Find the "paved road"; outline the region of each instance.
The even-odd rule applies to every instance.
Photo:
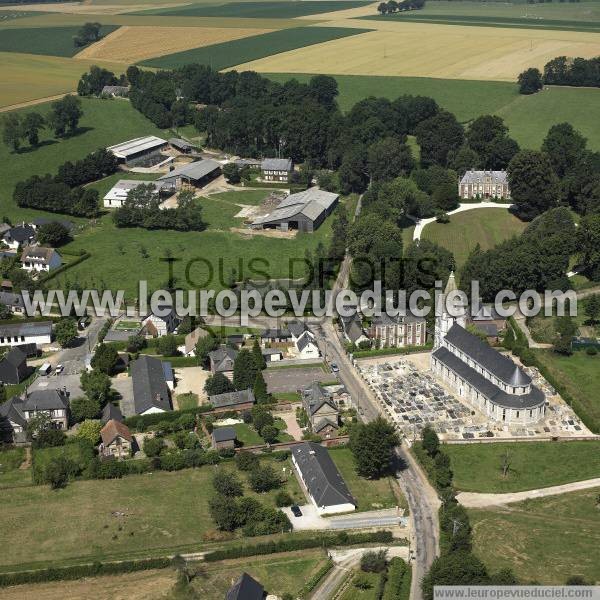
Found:
[[[458,494],[457,499],[462,505],[468,508],[483,508],[495,506],[499,506],[520,501],[558,495],[571,492],[585,490],[600,487],[600,478],[595,478],[566,484],[562,485],[520,492],[496,494],[484,493],[469,493],[465,492]]]
[[[86,330],[81,335],[73,347],[63,349],[56,354],[49,358],[47,362],[54,366],[58,364],[63,364],[65,368],[65,374],[77,374],[82,372],[85,367],[85,358],[93,348],[97,341],[100,330],[105,322],[105,319],[98,318],[94,318]]]

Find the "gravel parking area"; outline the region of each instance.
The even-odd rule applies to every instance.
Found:
[[[279,369],[273,368],[262,371],[269,393],[288,392],[295,392],[307,386],[316,381],[323,382],[332,381],[336,379],[335,374],[324,372],[321,368],[313,367],[308,367],[304,368],[285,368]]]
[[[200,404],[207,402],[208,398],[204,390],[204,386],[207,379],[210,375],[209,371],[204,370],[200,366],[175,368],[176,386],[174,392],[174,397],[191,392],[198,395]]]
[[[52,374],[48,376],[41,376],[37,377],[30,387],[30,391],[37,390],[65,389],[69,394],[71,399],[83,396],[83,393],[80,386],[80,375],[78,374],[71,375],[65,374],[55,375],[53,371]]]

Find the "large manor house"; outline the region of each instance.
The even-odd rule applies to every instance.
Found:
[[[446,303],[447,296],[457,290],[454,274],[451,274],[444,293],[441,298],[443,308],[436,316],[434,348],[431,358],[431,370],[442,380],[462,399],[485,415],[492,421],[508,424],[535,424],[545,417],[545,396],[542,390],[534,385],[529,375],[509,358],[503,355],[466,329],[466,307],[455,301],[452,312],[447,310]]]

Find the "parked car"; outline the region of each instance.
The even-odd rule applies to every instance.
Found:
[[[292,505],[291,508],[291,510],[293,514],[295,517],[299,517],[302,516],[302,512],[299,506],[297,505]]]
[[[331,368],[332,372],[336,373],[339,372],[339,368],[337,364],[335,363],[331,363]]]
[[[55,369],[55,375],[58,375],[64,371],[64,365],[60,364],[58,364]]]
[[[82,331],[88,326],[91,320],[89,316],[85,316],[80,318],[78,322],[78,328],[81,332]]]

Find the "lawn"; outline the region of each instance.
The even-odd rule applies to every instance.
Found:
[[[401,497],[394,479],[388,476],[377,480],[367,480],[357,475],[352,452],[347,448],[330,449],[330,454],[333,460],[357,502],[359,511],[366,511],[381,508],[391,508],[398,505],[405,506],[405,502]],[[394,494],[395,489],[398,497]]]
[[[250,446],[261,445],[265,443],[262,437],[258,434],[254,428],[249,425],[244,423],[240,423],[233,426],[236,432],[237,442],[241,442],[242,446]],[[286,423],[281,419],[275,419],[274,426],[280,431],[277,441],[280,442],[284,442],[294,440],[286,431]]]
[[[190,410],[198,406],[198,398],[197,394],[190,392],[178,395],[176,397],[179,410]]]
[[[268,56],[344,37],[351,36],[362,33],[367,30],[338,27],[298,27],[291,29],[281,30],[250,37],[212,45],[150,59],[141,63],[142,65],[160,68],[174,68],[193,63],[201,63],[208,64],[213,68],[219,70],[234,66],[240,63],[259,59]]]
[[[74,45],[73,38],[78,35],[79,27],[47,27],[49,28],[11,29],[3,30],[0,36],[0,52],[10,52],[67,57],[72,57],[84,48]],[[118,27],[104,25],[100,31],[102,38],[118,28]]]
[[[596,431],[600,430],[600,358],[596,356],[589,356],[583,351],[574,352],[571,356],[562,356],[551,351],[541,350],[535,350],[536,357],[552,374],[561,385],[565,387],[568,392],[581,407],[581,412],[585,412],[588,416],[586,422],[593,426]],[[579,407],[575,406],[576,413]]]
[[[340,600],[353,600],[357,599],[370,600],[378,600],[378,584],[380,577],[380,575],[376,573],[366,573],[357,570],[353,574],[346,588],[340,596],[339,595]],[[370,586],[366,589],[358,589],[354,584],[358,577],[368,582]]]
[[[191,586],[203,600],[222,600],[230,586],[232,581],[236,580],[242,572],[247,572],[264,586],[266,592],[281,598],[286,593],[296,598],[303,585],[323,567],[327,561],[327,556],[325,551],[321,549],[306,550],[264,557],[255,557],[203,564],[203,576],[196,578]]]
[[[450,223],[444,224],[434,222],[425,227],[422,234],[422,238],[435,242],[451,251],[454,255],[457,267],[463,265],[471,251],[479,244],[482,250],[488,249],[513,236],[521,233],[527,225],[504,208],[492,209],[475,209],[450,216]]]
[[[600,580],[600,520],[598,516],[598,497],[599,489],[591,490],[513,504],[504,509],[490,510],[470,510],[469,514],[474,530],[474,551],[485,563],[491,572],[510,567],[522,582],[534,581],[549,585],[562,585],[570,576],[579,575],[592,582]]]
[[[12,550],[0,556],[0,568],[33,566],[50,560],[57,563],[73,560],[101,560],[182,552],[201,548],[204,533],[214,528],[208,509],[208,501],[214,491],[211,484],[214,467],[129,476],[116,480],[73,481],[65,489],[54,491],[45,485],[2,490],[0,497],[0,508],[5,526],[0,533],[0,544]],[[296,501],[302,501],[303,496],[293,475],[281,489],[286,489]],[[273,506],[273,498],[277,491],[257,495],[247,489],[245,493]],[[291,461],[283,463],[272,461],[278,471],[284,466],[291,472]],[[230,463],[221,468],[235,469]]]
[[[444,451],[450,456],[455,485],[458,490],[470,492],[493,493],[501,493],[521,491],[559,485],[575,481],[600,477],[600,441],[570,441],[557,443],[547,442],[533,442],[460,445],[444,445]],[[507,477],[503,478],[501,470],[504,456],[508,451],[510,470]]]
[[[25,448],[12,448],[2,449],[0,452],[0,473],[4,474],[5,473],[19,468],[25,457]]]
[[[366,6],[371,3],[367,1],[341,0],[314,0],[310,2],[285,1],[275,2],[270,1],[256,2],[233,2],[216,5],[193,4],[186,6],[151,10],[135,14],[159,14],[168,16],[215,17],[278,18],[292,18]]]

